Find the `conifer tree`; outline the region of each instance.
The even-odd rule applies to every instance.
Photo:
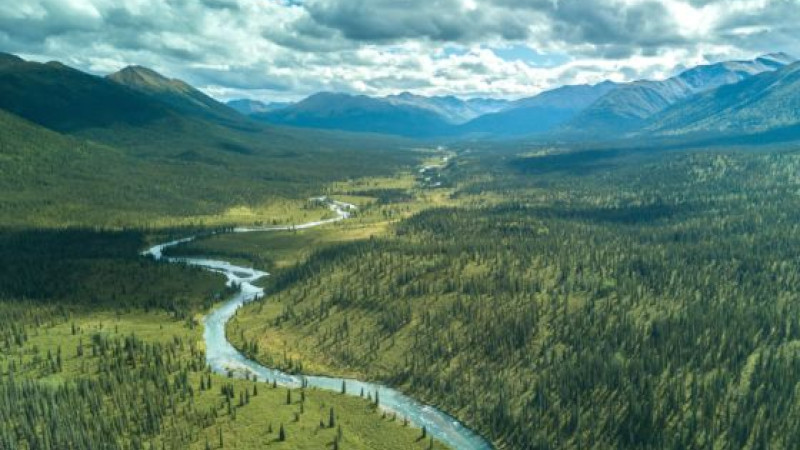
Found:
[[[281,424],[279,430],[279,435],[278,439],[280,442],[284,442],[286,439],[286,432],[283,424]]]

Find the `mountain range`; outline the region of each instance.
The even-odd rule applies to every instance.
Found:
[[[404,102],[358,95],[323,92],[313,95],[297,103],[278,110],[251,114],[252,118],[273,124],[309,128],[332,129],[359,132],[367,132],[414,137],[432,137],[440,135],[453,125],[442,115],[428,107],[422,107]]]
[[[500,111],[478,117],[463,125],[457,130],[459,134],[475,134],[493,136],[521,136],[547,132],[556,128],[569,121],[579,113],[610,92],[618,88],[618,84],[607,81],[594,85],[584,85],[566,86],[551,90],[530,98],[524,98],[510,103],[507,107]]]
[[[719,136],[774,132],[778,133],[790,130],[800,131],[800,63],[794,63],[779,70],[762,73],[735,84],[727,85],[692,97],[690,101],[684,101],[670,107],[651,118],[647,123],[644,131],[651,134],[673,136],[702,135],[714,135]]]
[[[242,98],[223,104],[181,80],[171,79],[143,66],[130,66],[105,77],[90,75],[57,62],[39,63],[25,61],[13,55],[0,54],[0,109],[55,131],[91,138],[112,145],[151,149],[156,144],[172,148],[171,142],[193,132],[206,138],[188,153],[195,154],[202,148],[214,148],[229,152],[252,152],[253,145],[242,145],[242,135],[232,138],[231,131],[260,134],[261,144],[266,136],[270,143],[290,146],[299,134],[288,127],[358,132],[430,139],[520,138],[583,140],[623,139],[641,136],[678,137],[764,133],[774,130],[793,130],[799,121],[796,113],[800,95],[794,58],[780,52],[745,61],[729,61],[690,68],[664,80],[643,80],[626,83],[604,82],[598,84],[565,86],[515,101],[483,98],[461,99],[454,96],[427,97],[406,92],[382,98],[322,91],[296,103],[266,103]]]
[[[372,97],[339,93],[318,93],[296,103],[267,105],[256,101],[236,100],[228,103],[242,113],[262,122],[295,127],[331,129],[389,134],[421,138],[509,138],[537,136],[549,139],[588,140],[617,139],[642,135],[689,135],[706,125],[712,129],[721,129],[731,111],[715,111],[715,107],[729,104],[727,96],[748,85],[741,83],[754,78],[767,79],[772,72],[779,75],[796,60],[785,53],[775,53],[744,61],[728,61],[690,68],[664,80],[642,80],[626,83],[604,82],[593,85],[563,86],[534,96],[513,101],[480,98],[463,100],[453,96],[427,97],[406,93],[384,97]],[[759,132],[769,125],[753,121],[747,126],[726,128],[737,133]],[[791,121],[792,112],[790,108],[781,118],[768,122],[778,124]],[[712,126],[711,119],[697,123],[698,115],[720,116]],[[684,113],[692,117],[692,126],[680,122]],[[796,95],[792,89],[782,88],[782,95],[791,97]],[[761,117],[756,112],[747,117]],[[704,109],[699,113],[700,103]]]
[[[777,70],[791,63],[794,59],[784,54],[773,54],[763,56],[751,61],[734,61],[694,67],[666,80],[658,81],[643,80],[620,85],[584,109],[561,130],[568,133],[579,133],[585,135],[601,136],[635,131],[642,127],[648,119],[674,104],[698,94],[730,84],[734,84],[758,74]]]
[[[497,112],[507,108],[511,102],[506,100],[486,98],[472,98],[463,100],[453,96],[442,96],[426,97],[406,92],[385,97],[385,101],[394,105],[415,107],[433,112],[445,119],[450,124],[459,125],[481,116]]]

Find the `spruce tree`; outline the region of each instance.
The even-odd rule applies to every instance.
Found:
[[[284,442],[286,439],[286,434],[283,423],[282,425],[281,423],[279,430],[279,438],[278,436],[279,441]]]

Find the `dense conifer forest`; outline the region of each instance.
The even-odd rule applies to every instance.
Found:
[[[500,448],[790,448],[800,441],[800,401],[797,375],[800,371],[800,262],[796,253],[800,245],[800,153],[795,149],[668,151],[615,150],[575,153],[548,150],[483,152],[464,151],[443,175],[451,181],[450,205],[429,209],[396,223],[386,235],[320,249],[305,260],[273,274],[266,299],[245,308],[229,326],[229,337],[252,356],[287,369],[353,374],[386,381],[451,412],[492,439]]]
[[[136,230],[108,231],[84,229],[25,229],[0,232],[0,396],[0,449],[169,449],[354,448],[445,448],[434,441],[420,439],[421,431],[404,425],[399,418],[387,416],[365,399],[305,389],[288,390],[263,380],[230,378],[210,372],[206,364],[200,319],[209,307],[233,294],[221,277],[189,266],[159,263],[138,255],[146,241],[189,230],[162,230],[155,237]]]
[[[799,0],[403,1],[304,0],[100,1],[7,0],[0,7],[0,409],[0,450],[684,450],[800,450],[800,121]]]

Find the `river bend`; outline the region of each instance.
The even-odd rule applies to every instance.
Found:
[[[262,382],[276,381],[280,385],[290,387],[305,386],[334,391],[340,391],[344,381],[348,395],[359,395],[362,391],[375,397],[375,392],[379,394],[381,408],[395,413],[400,417],[406,417],[410,423],[418,427],[425,427],[430,435],[456,449],[462,450],[489,450],[493,447],[482,437],[461,424],[456,419],[432,406],[423,404],[397,390],[380,384],[334,377],[289,374],[263,365],[244,356],[227,340],[225,328],[228,321],[242,305],[262,296],[265,291],[253,283],[270,274],[251,268],[237,266],[225,261],[190,257],[167,257],[163,255],[164,249],[192,241],[197,237],[193,236],[157,245],[145,251],[143,255],[173,263],[182,263],[200,267],[227,276],[227,285],[241,287],[238,293],[211,311],[204,319],[204,336],[207,362],[213,371],[220,374],[232,373],[237,376],[254,375]],[[230,231],[235,233],[281,231],[310,228],[347,219],[355,206],[323,197],[314,200],[324,202],[337,215],[333,218],[291,226],[259,227],[237,227]]]

